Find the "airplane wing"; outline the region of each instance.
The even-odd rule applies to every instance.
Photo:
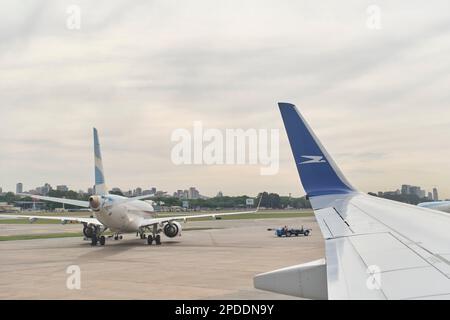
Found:
[[[50,216],[28,215],[18,215],[0,214],[0,219],[3,218],[10,218],[14,219],[21,218],[26,218],[30,220],[30,222],[33,222],[39,219],[48,220],[58,220],[63,224],[67,223],[68,222],[75,222],[88,224],[97,225],[101,226],[103,224],[95,218],[74,217],[58,216]]]
[[[141,227],[151,226],[152,225],[161,223],[165,223],[173,221],[182,221],[186,222],[188,220],[198,218],[203,218],[208,217],[215,218],[218,216],[230,216],[235,215],[250,214],[255,213],[259,211],[259,204],[256,210],[250,211],[233,212],[223,213],[218,212],[210,214],[187,215],[176,216],[168,217],[152,218],[143,220]],[[260,201],[261,203],[261,198]]]
[[[145,195],[133,197],[123,199],[122,202],[122,203],[135,201],[140,200],[142,200],[154,197],[156,196],[153,194],[148,194],[150,195]]]
[[[279,105],[302,184],[311,202],[318,223],[325,240],[326,259],[260,274],[253,279],[256,288],[307,298],[324,299],[450,299],[450,214],[392,201],[368,195],[357,191],[348,182],[294,105],[283,103]]]
[[[41,200],[53,202],[62,203],[76,206],[88,208],[89,206],[89,202],[87,201],[76,200],[72,199],[60,198],[44,196],[28,194],[22,193],[17,194],[23,197],[29,197]]]

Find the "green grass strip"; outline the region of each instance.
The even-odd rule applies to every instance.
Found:
[[[0,236],[0,241],[6,241],[25,240],[46,239],[58,238],[75,237],[83,237],[83,233],[82,232],[78,232],[76,233],[60,233],[38,234],[16,235],[4,236]]]

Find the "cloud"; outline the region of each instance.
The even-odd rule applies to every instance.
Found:
[[[368,2],[352,1],[345,4],[328,1],[319,4],[309,1],[229,1],[220,3],[208,1],[77,1],[82,11],[81,30],[68,30],[66,9],[73,1],[34,1],[25,2],[6,1],[0,15],[0,85],[2,125],[0,160],[1,187],[12,190],[20,179],[27,189],[47,182],[85,189],[92,184],[91,129],[99,127],[108,185],[126,188],[156,186],[170,191],[194,185],[203,193],[213,195],[220,189],[226,194],[255,193],[261,190],[298,194],[302,192],[276,104],[279,100],[295,102],[353,184],[365,191],[393,189],[403,183],[415,183],[427,188],[437,185],[443,195],[450,196],[450,165],[447,160],[450,154],[446,149],[450,111],[448,101],[450,34],[447,14],[449,5],[447,1],[436,1],[431,6],[415,0],[402,5],[386,1],[378,1],[382,15],[382,29],[377,31],[366,29]],[[177,128],[190,128],[195,120],[201,120],[209,128],[280,128],[280,174],[269,177],[259,176],[259,166],[174,166],[170,160],[170,133]]]

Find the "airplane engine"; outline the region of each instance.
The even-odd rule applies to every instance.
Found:
[[[101,198],[98,196],[92,196],[89,198],[89,202],[90,208],[94,210],[94,211],[98,211],[100,209],[101,205]]]
[[[172,222],[166,224],[163,229],[165,235],[170,238],[177,237],[175,236],[181,235],[182,228],[181,225],[177,222]]]
[[[92,227],[84,226],[83,231],[84,236],[87,238],[92,238],[93,233],[94,231]]]

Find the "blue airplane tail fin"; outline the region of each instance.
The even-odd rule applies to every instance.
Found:
[[[99,195],[103,195],[107,194],[107,186],[106,188],[104,173],[101,153],[98,132],[96,128],[93,129],[94,144],[94,148],[95,170],[95,194]]]
[[[355,190],[343,175],[305,120],[293,104],[285,103],[279,103],[279,107],[291,147],[302,184],[308,196],[315,196],[337,194],[342,194],[354,192]]]

